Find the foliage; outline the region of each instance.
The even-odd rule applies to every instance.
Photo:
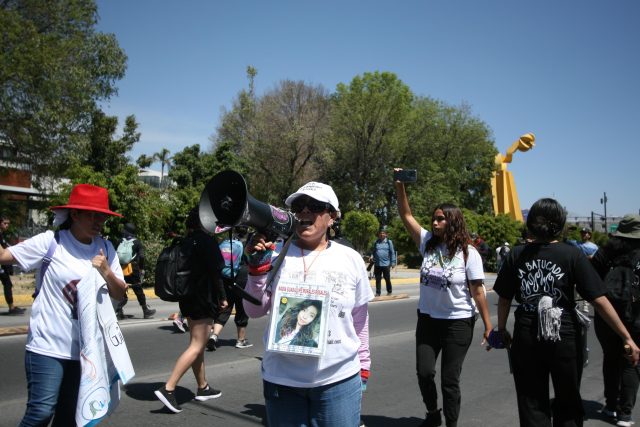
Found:
[[[495,271],[496,254],[495,250],[505,242],[513,246],[519,242],[522,236],[524,228],[524,224],[510,218],[509,216],[502,214],[495,216],[492,214],[478,214],[467,209],[463,209],[466,225],[470,233],[476,233],[488,244],[490,248],[488,260],[488,267],[491,271]]]
[[[379,227],[379,223],[376,217],[372,214],[367,212],[354,210],[346,213],[341,223],[344,236],[353,244],[355,249],[362,254],[368,254],[372,245],[376,238]]]
[[[95,32],[97,13],[95,0],[67,0],[49,1],[5,0],[0,5],[0,25],[3,37],[0,46],[0,137],[15,152],[17,162],[29,164],[35,175],[62,176],[72,160],[81,152],[97,101],[106,100],[116,93],[114,82],[124,76],[126,57],[113,35]]]

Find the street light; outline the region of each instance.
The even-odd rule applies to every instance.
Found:
[[[600,203],[604,205],[604,219],[605,229],[605,233],[608,233],[607,218],[607,207],[606,209],[608,198],[607,200],[606,192],[604,192],[604,194],[603,198],[600,199]]]

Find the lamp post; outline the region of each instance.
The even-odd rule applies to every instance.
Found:
[[[608,198],[607,200],[606,192],[604,192],[603,198],[600,199],[600,203],[604,205],[604,217],[605,229],[605,233],[608,233],[607,218],[607,204]]]

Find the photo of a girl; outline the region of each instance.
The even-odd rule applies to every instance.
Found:
[[[308,299],[304,299],[297,303],[290,306],[285,312],[277,324],[276,333],[276,343],[295,346],[318,347],[316,325],[320,322],[322,305],[322,301]]]

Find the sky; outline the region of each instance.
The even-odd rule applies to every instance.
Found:
[[[108,114],[119,117],[121,124],[129,114],[135,114],[142,135],[131,156],[133,161],[141,154],[150,155],[166,147],[173,154],[194,143],[209,150],[223,111],[230,109],[239,92],[247,88],[246,67],[256,67],[255,89],[258,96],[274,89],[284,79],[319,85],[334,93],[337,83],[348,83],[356,76],[375,71],[392,71],[417,95],[433,97],[454,106],[469,105],[473,115],[488,124],[498,152],[504,153],[523,133],[535,133],[535,147],[527,152],[516,152],[508,168],[513,174],[522,210],[543,196],[557,198],[567,209],[570,217],[604,213],[603,194],[607,195],[607,217],[640,212],[640,147],[638,137],[640,121],[640,2],[633,0],[383,0],[268,1],[264,0],[98,0],[98,32],[113,33],[129,58],[126,76],[116,83],[119,93],[102,106]]]

